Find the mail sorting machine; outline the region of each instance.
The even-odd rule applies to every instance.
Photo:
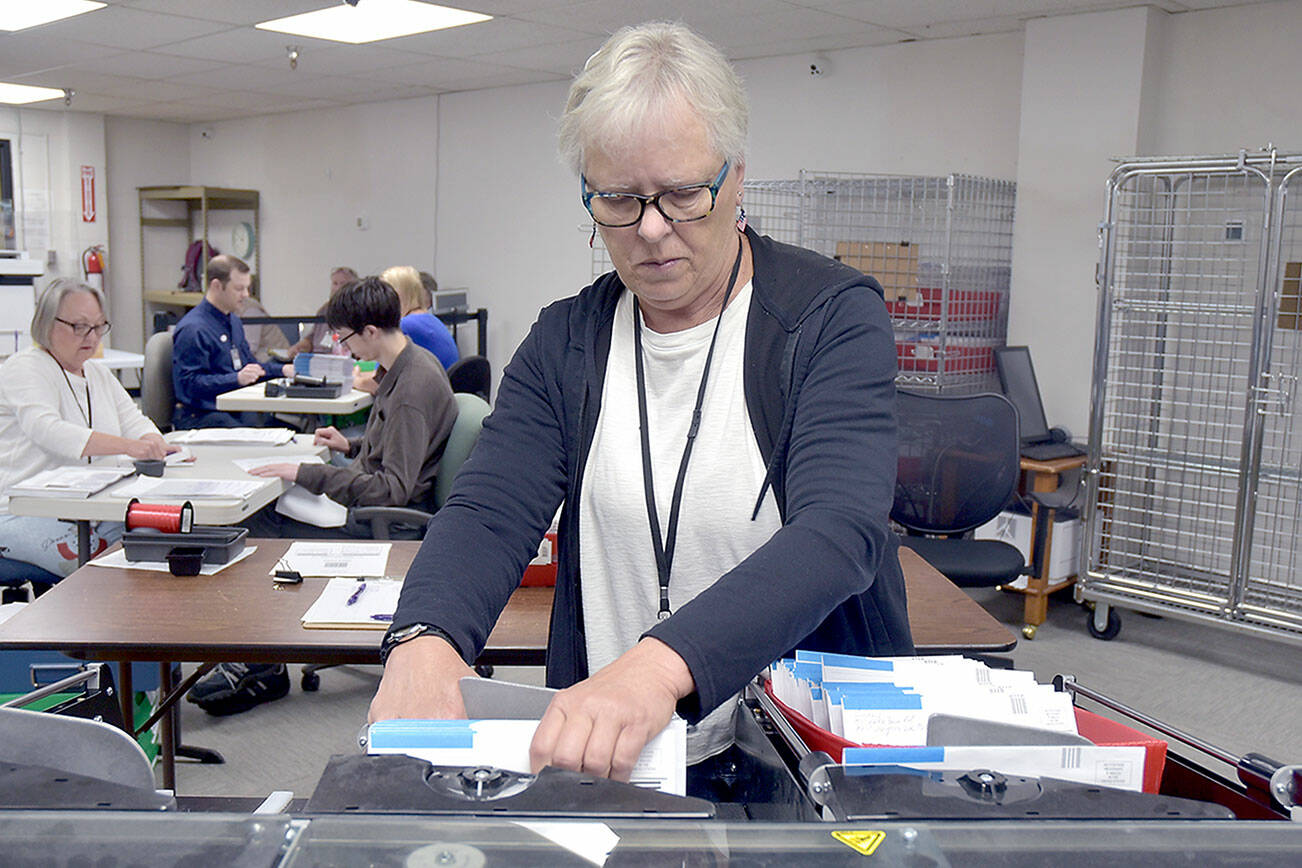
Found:
[[[893,768],[860,775],[809,749],[758,687],[749,688],[740,708],[735,766],[717,802],[670,796],[628,785],[550,769],[530,776],[483,768],[442,768],[399,755],[333,757],[311,797],[285,813],[235,813],[200,810],[196,800],[97,788],[95,779],[62,773],[62,782],[35,786],[37,772],[14,763],[0,764],[0,837],[10,864],[103,864],[129,853],[134,864],[479,866],[500,865],[858,865],[867,854],[889,865],[1043,865],[1085,861],[1122,865],[1193,864],[1279,865],[1302,860],[1302,822],[1284,821],[1302,786],[1302,770],[1254,757],[1234,758],[1060,677],[1058,687],[1130,715],[1191,748],[1193,758],[1169,757],[1159,794],[1140,794],[1050,780],[1018,778],[991,770],[912,774]],[[1220,777],[1202,764],[1213,759],[1237,765],[1240,782]],[[59,787],[62,804],[49,799],[50,787]]]
[[[1111,174],[1103,220],[1085,523],[1087,542],[1077,598],[1097,603],[1088,625],[1096,637],[1111,638],[1121,626],[1113,605],[1214,624],[1302,645],[1302,417],[1297,413],[1298,373],[1302,368],[1302,213],[1297,198],[1302,181],[1302,154],[1279,154],[1272,149],[1250,154],[1126,161]]]

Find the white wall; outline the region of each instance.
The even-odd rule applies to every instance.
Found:
[[[832,171],[925,174],[969,173],[1011,180],[1015,176],[1022,62],[1022,35],[1015,34],[922,42],[823,53],[823,76],[809,75],[809,54],[738,63],[751,100],[751,129],[747,176],[755,180],[794,178],[800,169]]]
[[[259,190],[261,198],[258,267],[262,301],[272,314],[314,313],[328,295],[330,268],[344,264],[369,274],[395,264],[409,264],[425,270],[433,266],[435,237],[434,203],[438,141],[437,98],[424,98],[190,126],[190,183]],[[245,218],[236,212],[210,221],[210,240],[220,251],[230,250],[230,226]],[[366,220],[367,229],[358,229],[357,218]]]
[[[108,167],[106,192],[111,218],[109,237],[109,263],[106,282],[112,309],[112,343],[117,348],[141,352],[145,338],[141,302],[140,242],[138,187],[188,184],[190,179],[189,130],[186,124],[128,118],[108,117],[105,121],[105,144]],[[184,241],[178,250],[158,242],[157,230],[151,230],[146,258],[150,273],[146,281],[151,288],[172,288],[178,280],[184,255]]]

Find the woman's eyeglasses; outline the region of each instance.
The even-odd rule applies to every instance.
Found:
[[[597,224],[610,228],[628,227],[640,222],[648,205],[653,205],[667,221],[675,223],[691,222],[703,219],[713,211],[719,190],[730,169],[730,160],[725,162],[713,182],[685,186],[663,191],[650,196],[632,193],[588,191],[586,178],[581,175],[581,189],[584,206]]]
[[[55,320],[68,326],[78,338],[84,338],[93,332],[98,336],[102,336],[110,330],[112,324],[106,321],[100,324],[75,323],[56,317]]]

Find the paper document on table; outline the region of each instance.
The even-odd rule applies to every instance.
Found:
[[[185,446],[181,446],[178,451],[168,454],[165,458],[165,462],[166,466],[175,466],[193,462],[197,459],[192,450]]]
[[[147,477],[140,477],[120,489],[117,493],[125,497],[135,497],[143,499],[179,499],[183,500],[204,499],[230,499],[241,500],[249,496],[267,484],[265,480],[236,480],[184,478],[170,479]]]
[[[203,428],[173,432],[169,438],[170,442],[177,444],[201,445],[282,445],[292,441],[294,433],[292,429],[284,428]]]
[[[530,773],[529,747],[539,720],[434,720],[394,719],[375,722],[368,727],[367,750],[369,754],[404,754],[441,766],[470,766],[487,765],[524,774]],[[686,722],[675,715],[666,727],[643,748],[629,779],[636,785],[677,795],[685,795],[686,743]]]
[[[842,758],[849,774],[850,767],[872,765],[897,765],[922,770],[966,771],[979,768],[990,769],[1009,775],[1051,778],[1137,791],[1141,791],[1146,749],[1141,746],[1096,746],[1092,745],[1044,746],[1040,745],[996,746],[983,745],[950,747],[897,747],[845,748]]]
[[[358,579],[337,577],[330,580],[317,599],[302,616],[302,626],[311,629],[364,629],[387,630],[391,623],[402,585],[402,579]]]
[[[343,526],[347,521],[348,509],[324,494],[315,494],[298,484],[294,484],[278,498],[275,508],[276,512],[303,523],[325,528],[334,528]]]
[[[268,454],[254,457],[232,459],[232,463],[246,472],[256,468],[272,464],[284,463],[291,464],[316,463],[325,463],[320,456],[313,454],[302,454],[286,455]]]
[[[55,468],[41,472],[26,480],[10,487],[8,494],[15,495],[78,497],[89,497],[134,472],[134,468],[113,466],[105,467],[72,466]]]
[[[164,561],[128,561],[124,548],[118,548],[88,562],[87,566],[95,566],[136,570],[143,570],[167,573],[171,571],[168,563]],[[257,546],[247,546],[237,555],[224,563],[203,563],[198,574],[206,576],[213,575],[250,556],[257,550]]]
[[[391,542],[358,542],[324,543],[296,541],[289,548],[278,565],[277,569],[297,571],[301,576],[354,577],[379,577],[385,575]]]

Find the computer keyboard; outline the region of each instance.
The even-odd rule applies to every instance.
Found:
[[[1086,455],[1085,451],[1068,442],[1050,442],[1022,445],[1020,452],[1022,457],[1033,460],[1044,461]]]

